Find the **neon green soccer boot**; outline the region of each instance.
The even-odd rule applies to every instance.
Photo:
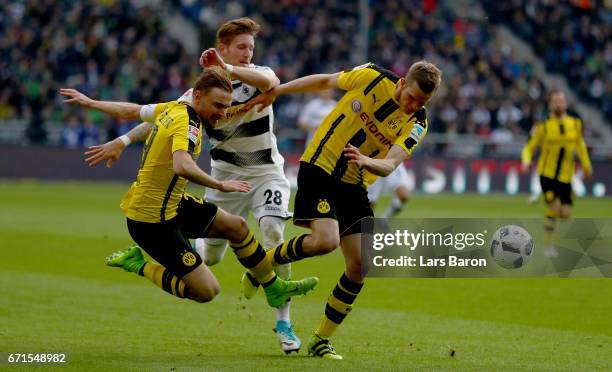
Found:
[[[106,265],[113,267],[122,267],[125,271],[132,272],[138,274],[145,263],[145,260],[142,254],[140,247],[136,245],[133,245],[125,250],[121,250],[114,253],[107,257],[106,258]]]
[[[308,354],[313,356],[327,359],[338,360],[342,360],[343,358],[341,355],[337,354],[331,343],[329,339],[319,337],[314,333],[309,340],[308,345]]]
[[[242,274],[240,285],[241,291],[244,297],[249,300],[253,298],[256,294],[260,285],[260,284],[247,270]]]
[[[286,281],[277,276],[275,281],[264,289],[268,303],[272,307],[278,308],[286,302],[289,298],[305,294],[314,288],[318,284],[319,280],[317,277],[310,277],[296,281]]]

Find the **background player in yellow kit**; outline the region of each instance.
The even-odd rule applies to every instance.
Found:
[[[575,170],[574,153],[578,156],[582,165],[586,179],[590,179],[592,175],[592,168],[583,135],[583,124],[580,119],[567,114],[567,101],[565,93],[560,90],[552,90],[549,95],[549,106],[550,116],[544,121],[536,124],[532,130],[531,136],[522,152],[522,164],[523,172],[527,172],[536,147],[541,147],[538,163],[538,170],[542,190],[547,206],[545,214],[545,227],[544,254],[549,257],[558,257],[558,253],[554,247],[552,237],[557,217],[565,219],[570,217],[573,201],[571,182]]]

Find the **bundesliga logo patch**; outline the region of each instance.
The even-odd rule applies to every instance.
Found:
[[[194,126],[190,125],[188,127],[188,134],[189,140],[195,143],[197,142],[198,137],[200,133],[200,129]]]
[[[422,137],[425,130],[423,126],[419,123],[417,121],[414,125],[410,135],[411,139],[412,138],[417,142],[419,142]]]

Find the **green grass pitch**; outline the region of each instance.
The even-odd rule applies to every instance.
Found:
[[[307,358],[304,347],[299,355],[283,356],[272,331],[274,315],[261,295],[252,301],[240,300],[239,289],[240,266],[230,251],[222,263],[212,268],[222,284],[222,293],[210,304],[199,304],[169,296],[143,278],[104,265],[104,256],[131,243],[118,203],[128,185],[121,184],[13,182],[0,182],[0,277],[2,292],[0,299],[0,355],[6,359],[7,353],[68,352],[70,360],[60,369],[87,370],[189,370],[193,369],[292,370],[340,369],[349,370],[604,370],[612,367],[612,279],[369,279],[349,316],[334,337],[334,344],[345,360],[338,362]],[[404,217],[541,217],[543,205],[527,207],[526,196],[415,195]],[[307,296],[293,301],[292,314],[299,335],[305,343],[324,310],[324,301],[343,270],[343,258],[338,250],[328,256],[305,260],[294,265],[294,278],[316,274],[321,280],[318,288]],[[577,199],[575,217],[612,217],[612,199]],[[0,360],[0,368],[8,370],[27,369],[35,365],[9,365]],[[298,231],[290,224],[286,235],[293,236]]]

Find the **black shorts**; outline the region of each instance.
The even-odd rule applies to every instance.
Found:
[[[127,223],[129,232],[134,241],[154,259],[178,277],[182,277],[197,268],[202,262],[200,256],[193,251],[189,238],[202,238],[206,236],[216,216],[217,206],[189,195],[184,195],[178,207],[177,216],[167,221],[156,223],[139,222],[128,218]]]
[[[294,221],[297,225],[306,226],[307,222],[317,219],[326,218],[336,219],[339,223],[340,237],[362,232],[361,221],[365,218],[373,218],[373,213],[368,198],[366,189],[358,185],[338,181],[319,167],[305,162],[301,162],[298,174],[298,190],[295,198],[294,213]]]
[[[556,199],[560,200],[561,204],[568,205],[573,205],[572,189],[570,183],[564,183],[557,180],[542,176],[540,176],[540,182],[543,194],[546,202],[548,203],[552,202]]]

